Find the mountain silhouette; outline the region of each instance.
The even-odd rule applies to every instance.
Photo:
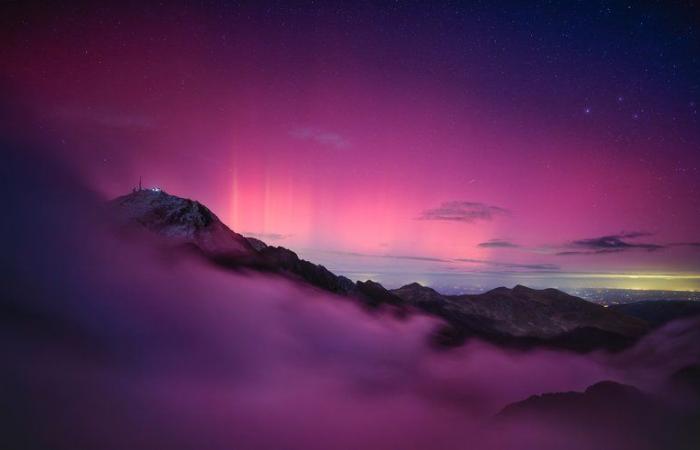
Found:
[[[108,203],[117,224],[123,229],[148,231],[154,234],[166,245],[196,252],[213,264],[233,270],[253,270],[277,274],[329,292],[353,299],[368,309],[387,308],[404,315],[413,312],[437,317],[446,324],[433,335],[434,343],[445,346],[460,345],[471,336],[505,345],[522,346],[545,345],[583,351],[601,348],[616,350],[627,347],[648,330],[648,322],[552,289],[537,290],[518,285],[511,289],[502,287],[477,295],[447,296],[415,282],[391,291],[371,280],[354,282],[343,276],[336,275],[323,266],[302,259],[293,251],[283,247],[271,246],[258,239],[244,236],[230,229],[207,207],[196,201],[175,196],[159,189],[137,189]]]

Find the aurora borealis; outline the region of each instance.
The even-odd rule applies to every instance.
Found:
[[[693,6],[665,6],[652,2],[600,2],[447,2],[436,5],[417,3],[327,2],[293,6],[280,2],[220,2],[107,5],[33,5],[29,2],[6,2],[1,5],[0,86],[4,96],[32,116],[16,115],[15,133],[52,141],[57,156],[78,171],[88,185],[108,199],[129,191],[142,175],[145,183],[206,203],[231,229],[289,248],[338,272],[398,281],[456,279],[455,283],[490,286],[525,281],[544,286],[587,286],[695,290],[700,288],[700,130],[697,112],[700,95],[700,41]]]

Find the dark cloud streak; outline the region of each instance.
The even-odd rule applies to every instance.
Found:
[[[491,240],[484,242],[478,244],[478,247],[487,248],[518,248],[518,245],[509,241],[498,239],[491,239]]]
[[[560,271],[560,267],[558,265],[545,263],[539,264],[525,264],[504,262],[466,258],[459,258],[454,261],[482,264],[494,267],[499,267],[509,269],[524,269],[551,272],[556,272]]]
[[[292,236],[291,234],[269,233],[260,233],[246,232],[242,234],[247,237],[257,238],[257,239],[274,241],[283,240],[288,238]]]
[[[409,260],[425,261],[434,262],[451,262],[451,260],[447,259],[432,257],[413,255],[403,255],[381,254],[376,254],[356,252],[332,251],[331,253],[342,255],[359,257],[380,258],[392,259]]]
[[[468,223],[472,223],[481,220],[486,221],[490,221],[499,216],[507,216],[512,213],[504,208],[479,202],[461,201],[451,201],[449,202],[443,202],[439,207],[425,210],[421,214],[417,219],[420,220],[451,221]]]
[[[555,254],[559,256],[580,255],[597,255],[623,252],[633,250],[645,250],[650,252],[665,249],[667,245],[651,243],[643,243],[629,242],[630,239],[635,239],[652,235],[650,232],[623,232],[618,234],[608,235],[598,237],[581,239],[573,241],[565,248],[568,248]]]

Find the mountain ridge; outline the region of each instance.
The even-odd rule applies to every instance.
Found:
[[[476,337],[504,345],[522,346],[545,345],[579,351],[588,351],[598,348],[617,350],[627,347],[648,330],[646,322],[603,307],[554,289],[535,290],[521,285],[512,288],[500,287],[481,294],[452,296],[442,294],[416,282],[391,290],[372,280],[354,282],[346,277],[334,274],[323,266],[300,258],[295,252],[283,247],[271,246],[258,239],[244,236],[232,230],[205,206],[196,201],[172,195],[156,188],[135,190],[108,203],[117,224],[122,227],[144,229],[159,236],[168,244],[193,248],[213,264],[234,270],[249,269],[278,274],[356,301],[368,309],[389,308],[403,315],[413,311],[438,318],[446,324],[432,337],[435,343],[445,346],[461,345],[467,338]]]

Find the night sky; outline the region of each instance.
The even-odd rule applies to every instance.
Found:
[[[530,2],[391,2],[244,3],[204,2],[125,2],[118,6],[0,3],[0,94],[29,115],[16,115],[15,134],[52,142],[53,155],[73,167],[89,186],[108,199],[130,191],[142,175],[145,184],[205,203],[233,230],[296,250],[300,255],[355,278],[374,278],[389,285],[412,281],[482,287],[519,282],[543,286],[595,286],[637,288],[700,289],[700,153],[698,115],[700,96],[700,44],[698,10],[688,2]]]

